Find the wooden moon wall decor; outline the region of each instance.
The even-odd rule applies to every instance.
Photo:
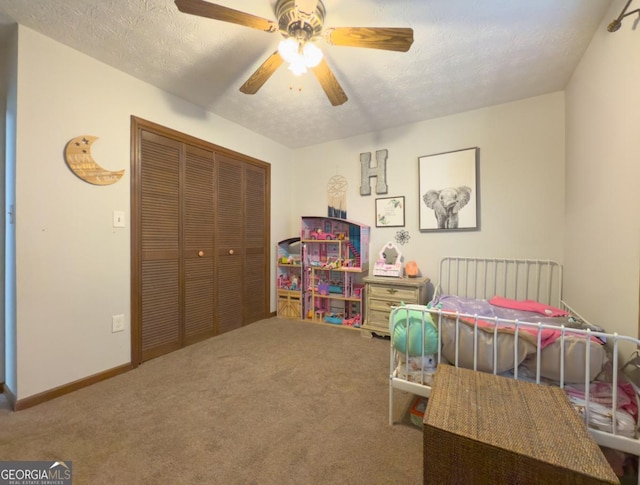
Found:
[[[94,136],[84,135],[71,139],[67,144],[65,148],[65,159],[68,166],[78,177],[87,182],[96,185],[109,185],[118,181],[123,175],[126,170],[112,171],[108,171],[95,162],[91,154],[91,145],[99,138]]]

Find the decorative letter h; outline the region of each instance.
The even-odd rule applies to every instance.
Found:
[[[377,178],[376,189],[376,194],[387,194],[388,188],[386,181],[386,163],[388,154],[388,150],[377,150],[376,153],[377,167],[370,167],[371,157],[371,152],[363,153],[360,154],[361,171],[361,179],[360,196],[371,195],[370,178],[375,177]]]

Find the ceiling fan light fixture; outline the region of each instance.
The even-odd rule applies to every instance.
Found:
[[[294,75],[298,76],[307,72],[307,67],[302,59],[303,58],[299,58],[290,63],[288,68]]]
[[[295,61],[299,56],[299,44],[295,39],[291,38],[283,39],[279,44],[278,51],[281,56],[287,63],[291,63]]]
[[[323,57],[323,53],[315,44],[311,43],[305,43],[303,47],[303,57],[305,61],[306,66],[311,68],[317,66],[321,61]]]
[[[311,43],[300,43],[293,38],[288,38],[280,42],[278,49],[279,54],[289,65],[289,69],[296,75],[300,75],[307,72],[307,68],[315,67],[321,62],[323,55],[321,50],[315,45]]]

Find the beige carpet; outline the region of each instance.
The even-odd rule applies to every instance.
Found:
[[[422,431],[406,422],[388,426],[388,379],[389,341],[363,338],[359,332],[310,323],[272,318],[208,340],[148,362],[127,373],[18,413],[0,409],[0,460],[72,460],[75,484],[422,484]]]

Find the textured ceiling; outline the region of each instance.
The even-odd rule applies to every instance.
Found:
[[[324,27],[412,27],[415,41],[408,53],[318,44],[349,99],[344,105],[332,107],[312,73],[295,78],[283,65],[254,96],[240,93],[238,89],[276,48],[281,36],[233,24],[181,13],[171,0],[0,0],[0,26],[17,22],[247,128],[290,147],[301,147],[552,92],[563,89],[610,5],[612,0],[323,0],[327,11]],[[211,1],[275,21],[275,0]]]

